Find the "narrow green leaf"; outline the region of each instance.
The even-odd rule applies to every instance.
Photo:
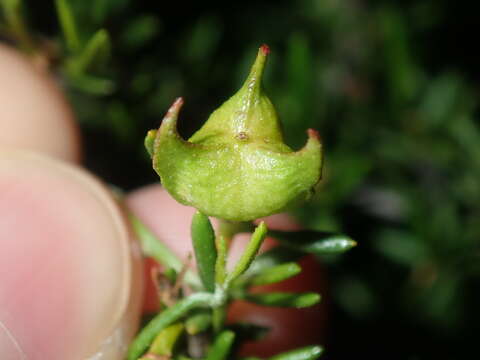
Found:
[[[71,85],[78,89],[94,95],[106,95],[110,94],[114,91],[115,87],[114,82],[108,79],[88,75],[84,73],[79,73],[72,64],[72,62],[68,62],[66,69],[67,74],[69,81]]]
[[[215,279],[216,283],[221,285],[225,282],[226,274],[226,268],[227,252],[228,252],[226,240],[224,236],[219,236],[216,241],[217,249],[218,252],[215,267],[216,278]]]
[[[4,18],[7,25],[7,28],[10,33],[17,41],[23,51],[30,52],[34,50],[34,44],[28,31],[28,29],[25,23],[23,14],[22,13],[22,0],[0,0],[0,5],[3,11]]]
[[[176,323],[165,328],[157,335],[150,348],[148,352],[157,355],[172,356],[174,347],[179,337],[182,333],[184,329],[184,325],[181,323]]]
[[[392,8],[388,7],[383,7],[376,14],[377,17],[376,22],[378,26],[378,30],[384,40],[379,55],[385,67],[385,72],[387,83],[387,92],[391,101],[391,106],[396,107],[400,106],[414,97],[418,90],[422,76],[415,62],[409,38],[410,29],[403,16]]]
[[[105,18],[108,8],[109,0],[97,0],[93,2],[92,1],[91,12],[91,16],[95,19],[97,23],[99,23],[105,20]]]
[[[73,13],[68,0],[55,0],[56,5],[57,15],[59,19],[60,25],[62,29],[67,47],[71,52],[75,53],[80,50],[80,42],[77,30]]]
[[[151,15],[140,15],[133,19],[128,23],[121,36],[120,39],[122,46],[132,49],[137,49],[143,46],[153,39],[161,30],[162,24],[157,16]]]
[[[194,24],[191,30],[187,33],[183,43],[184,45],[184,49],[182,49],[182,55],[188,62],[192,66],[193,70],[200,74],[208,69],[211,62],[214,57],[213,54],[219,42],[222,26],[223,24],[216,17],[209,15],[200,16],[196,24]]]
[[[209,218],[205,215],[197,211],[192,218],[191,229],[191,235],[198,271],[203,284],[207,291],[212,292],[215,290],[215,267],[217,259],[217,251],[215,243],[215,234]]]
[[[300,148],[304,140],[303,133],[304,129],[317,126],[314,121],[316,117],[314,111],[321,111],[325,107],[324,100],[316,95],[314,76],[316,71],[321,72],[318,68],[318,64],[314,65],[315,61],[312,51],[312,46],[309,38],[307,34],[301,31],[296,31],[291,33],[287,41],[286,62],[286,69],[285,73],[289,89],[295,89],[295,93],[284,98],[282,105],[279,109],[282,114],[284,114],[287,143],[291,144],[293,148]]]
[[[344,252],[356,246],[356,242],[347,236],[342,234],[305,230],[303,231],[295,231],[291,232],[277,231],[271,231],[271,235],[277,239],[282,245],[307,253],[312,253],[316,255],[339,253]]]
[[[161,312],[146,325],[134,339],[129,348],[127,356],[127,360],[137,360],[147,349],[155,338],[158,333],[170,325],[177,321],[191,310],[196,308],[209,307],[211,303],[214,299],[212,294],[199,292],[181,300],[174,305]]]
[[[285,307],[291,307],[300,308],[313,306],[319,302],[321,298],[319,294],[315,293],[293,293],[275,292],[271,292],[273,293],[251,294],[246,296],[246,300],[252,302],[262,305],[268,306]]]
[[[82,72],[94,65],[104,64],[110,55],[111,48],[110,39],[108,32],[104,29],[100,29],[91,37],[79,55],[75,60],[75,71]]]
[[[213,345],[208,352],[205,360],[227,360],[235,337],[235,333],[227,330],[223,332],[217,336]]]
[[[90,11],[90,15],[96,24],[104,24],[108,16],[117,13],[125,8],[129,1],[130,0],[96,0],[89,3]]]
[[[254,232],[242,255],[235,266],[235,267],[231,273],[227,275],[226,283],[229,284],[234,280],[244,273],[249,267],[252,262],[255,258],[258,251],[266,236],[267,232],[267,228],[264,222],[261,222],[257,227]]]
[[[276,355],[272,357],[268,358],[268,360],[312,360],[316,359],[320,357],[324,351],[322,347],[318,346],[308,346],[303,348],[297,349],[280,354]]]
[[[281,246],[277,246],[257,256],[254,261],[251,265],[248,271],[248,275],[257,274],[271,267],[279,265],[283,263],[295,261],[304,256],[303,252],[289,248]]]
[[[249,285],[263,285],[270,284],[282,281],[292,277],[300,273],[301,272],[301,268],[297,263],[291,262],[289,263],[281,264],[264,270],[260,273],[252,277],[249,281]]]
[[[182,270],[183,264],[170,249],[155,236],[139,219],[132,214],[129,216],[133,229],[139,240],[142,248],[143,253],[147,256],[154,258],[157,262],[175,270],[178,274]],[[192,272],[188,271],[185,276],[185,281],[196,288],[200,288],[200,281]]]
[[[16,9],[20,8],[21,4],[21,0],[0,0],[0,4],[4,10],[5,12],[6,10],[7,9]]]
[[[194,314],[188,318],[185,322],[186,331],[191,335],[195,335],[205,331],[211,326],[212,320],[212,316],[210,311],[204,310]]]

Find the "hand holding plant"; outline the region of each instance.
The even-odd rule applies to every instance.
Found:
[[[129,359],[156,357],[222,359],[231,358],[244,339],[255,338],[263,329],[225,321],[231,303],[254,303],[262,306],[304,308],[316,304],[321,297],[314,292],[292,293],[283,291],[251,292],[252,288],[277,283],[297,275],[302,269],[294,262],[304,254],[344,251],[355,244],[349,239],[316,232],[272,232],[281,245],[256,256],[269,231],[263,221],[255,228],[253,220],[285,210],[306,199],[314,192],[321,175],[322,155],[319,138],[315,131],[308,130],[309,139],[303,149],[296,152],[285,145],[275,110],[263,91],[261,81],[268,50],[265,45],[260,48],[257,59],[243,87],[208,119],[206,124],[186,142],[176,132],[176,119],[183,100],[175,102],[158,131],[150,131],[145,143],[163,184],[176,200],[199,209],[192,219],[191,235],[197,270],[190,269],[184,258],[179,258],[163,244],[132,214],[131,222],[140,238],[144,254],[155,259],[165,267],[157,279],[162,310],[138,335],[130,347]],[[33,238],[31,264],[46,260],[44,255],[55,248],[58,255],[45,262],[56,267],[62,281],[50,282],[47,288],[38,273],[33,270],[28,294],[42,296],[36,307],[25,309],[25,317],[35,319],[39,314],[51,320],[40,322],[44,328],[21,333],[23,316],[0,317],[2,356],[47,356],[51,359],[69,357],[90,356],[116,360],[124,350],[135,328],[141,287],[138,270],[138,255],[128,250],[128,232],[108,191],[100,185],[79,170],[38,157],[9,150],[0,160],[0,184],[5,193],[16,194],[3,210],[7,222],[22,214],[30,214],[36,208],[49,213],[54,208],[46,202],[48,184],[57,184],[59,199],[71,200],[80,193],[85,193],[75,203],[78,207],[68,207],[61,201],[54,202],[60,215],[49,219],[37,215],[26,233],[15,231],[16,241],[0,243],[8,257]],[[83,73],[92,56],[106,48],[104,32],[97,33],[85,47],[75,40],[75,24],[70,16],[67,2],[57,1],[57,7],[71,57],[62,68],[75,84],[86,86],[85,80],[101,83]],[[70,276],[87,273],[78,269],[69,273],[69,263],[85,264],[86,253],[78,250],[77,246],[98,239],[106,246],[107,233],[116,234],[120,227],[122,256],[100,250],[102,246],[94,246],[96,257],[90,256],[89,273],[94,281],[78,282]],[[81,227],[88,222],[82,219],[75,227],[66,227],[67,218],[84,216],[92,186],[102,193],[99,213],[112,211],[115,215],[101,232],[100,215],[90,218],[90,236]],[[15,135],[12,143],[32,145],[36,140],[25,136],[33,133],[39,141],[38,152],[53,153],[38,131],[5,131],[7,137]],[[321,347],[312,345],[267,358],[278,359],[315,359],[321,354]],[[229,269],[226,262],[236,233],[252,232],[250,240]],[[14,279],[25,272],[26,261],[13,257],[3,259]],[[11,314],[20,314],[23,309],[13,300],[22,298],[16,295],[2,300],[3,307]],[[78,161],[78,129],[69,127],[65,143],[75,147]],[[27,51],[35,56],[35,41],[22,36]],[[109,318],[95,316],[92,300],[103,304],[98,310]],[[9,191],[11,183],[24,184],[25,191]],[[219,227],[214,231],[208,216],[218,217]],[[19,11],[12,3],[11,19],[16,19]],[[81,303],[65,300],[78,287],[78,293],[72,297]],[[6,237],[16,226],[7,226],[3,228]],[[114,311],[105,311],[113,303],[118,303]],[[58,307],[61,298],[70,308]],[[54,156],[71,158],[56,150]],[[62,291],[54,291],[49,285],[61,287]],[[55,309],[60,312],[54,317],[48,316]],[[64,247],[55,244],[64,237]],[[22,286],[20,281],[8,281],[16,286]],[[21,294],[14,288],[8,288],[12,294]],[[69,325],[61,328],[55,324],[64,322]],[[136,259],[134,264],[127,259],[132,255]],[[47,131],[50,125],[44,124],[40,128]],[[48,236],[46,240],[32,230]],[[64,121],[59,124],[69,124],[70,118]],[[25,177],[16,173],[25,170]],[[75,196],[71,186],[78,188]],[[50,110],[55,114],[55,105]]]

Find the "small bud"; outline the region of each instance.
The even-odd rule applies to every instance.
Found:
[[[177,99],[167,113],[158,131],[150,131],[145,141],[146,146],[153,159],[153,167],[159,175],[163,185],[176,200],[183,204],[193,206],[206,215],[233,221],[247,221],[280,212],[291,205],[309,197],[321,177],[322,158],[321,143],[315,130],[308,130],[308,141],[302,149],[295,152],[285,144],[275,109],[264,93],[261,82],[264,67],[269,48],[264,44],[259,50],[256,60],[246,81],[240,90],[212,114],[204,125],[187,142],[178,135],[176,124],[178,113],[183,103],[181,98]]]

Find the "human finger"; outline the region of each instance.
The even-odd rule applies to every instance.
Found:
[[[142,287],[140,250],[130,241],[131,237],[122,213],[107,189],[94,177],[79,168],[30,152],[2,150],[0,154],[0,356],[2,360],[48,360],[73,359],[118,360],[122,359],[128,343],[138,324]]]
[[[12,148],[29,149],[71,162],[79,162],[81,158],[80,134],[78,126],[74,119],[73,113],[65,97],[49,73],[45,70],[37,68],[22,54],[12,48],[0,43],[0,146]]]

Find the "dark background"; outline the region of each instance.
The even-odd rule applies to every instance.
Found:
[[[327,265],[331,302],[326,359],[457,359],[478,357],[480,286],[479,242],[480,238],[480,133],[478,124],[480,63],[477,53],[480,4],[474,1],[427,0],[419,1],[303,0],[299,1],[177,2],[110,0],[82,1],[71,1],[81,36],[85,41],[101,26],[107,29],[111,38],[111,56],[104,66],[92,66],[88,75],[110,80],[114,87],[107,90],[80,86],[64,64],[73,55],[61,47],[56,73],[68,91],[85,134],[87,167],[111,183],[128,190],[156,181],[142,145],[146,130],[157,127],[166,110],[177,95],[186,98],[179,125],[181,133],[187,138],[210,114],[240,86],[260,44],[267,43],[272,49],[264,85],[284,124],[287,142],[296,149],[306,141],[305,128],[317,128],[325,144],[326,164],[322,188],[314,200],[293,213],[309,228],[345,232],[358,241],[359,246],[344,256],[321,259]],[[54,6],[49,1],[26,1],[25,10],[30,26],[38,34],[63,43]]]

